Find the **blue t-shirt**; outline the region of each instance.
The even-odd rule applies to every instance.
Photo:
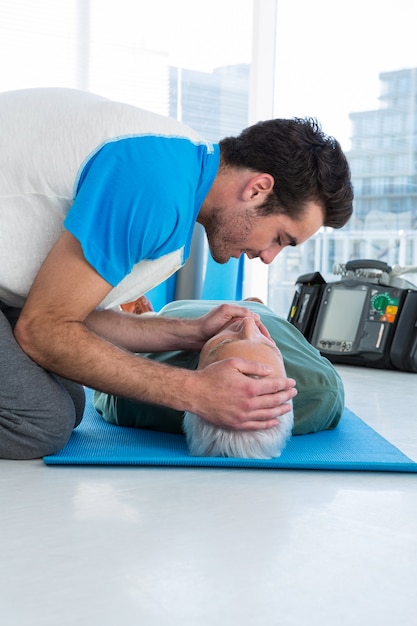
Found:
[[[85,164],[77,181],[75,200],[63,224],[80,242],[86,259],[106,281],[115,286],[132,271],[133,267],[144,260],[153,261],[176,251],[181,251],[181,265],[188,258],[193,230],[198,213],[217,173],[219,162],[219,146],[194,142],[187,138],[156,135],[141,135],[113,140],[101,147]]]
[[[0,155],[0,300],[12,306],[22,307],[40,267],[66,227],[79,241],[87,260],[111,287],[99,308],[110,308],[135,299],[161,282],[182,266],[188,255],[191,235],[199,209],[217,173],[219,162],[219,146],[213,146],[192,129],[177,120],[80,90],[53,88],[39,88],[0,93],[0,130],[3,149]]]

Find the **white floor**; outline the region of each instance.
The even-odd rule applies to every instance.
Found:
[[[0,461],[0,619],[3,626],[113,626],[117,625],[222,626],[414,626],[417,622],[417,474],[343,472],[133,468],[91,468],[46,467],[42,461],[21,462]],[[346,386],[347,405],[417,462],[417,375],[339,366]]]

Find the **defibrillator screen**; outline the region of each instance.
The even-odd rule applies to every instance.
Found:
[[[326,291],[321,309],[322,315],[322,321],[317,320],[317,334],[314,342],[315,345],[332,342],[353,342],[357,335],[368,291],[366,287],[352,288],[344,288],[339,285],[338,287],[329,287]]]

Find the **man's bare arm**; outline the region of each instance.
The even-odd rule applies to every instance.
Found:
[[[233,318],[252,315],[265,334],[270,335],[260,321],[258,316],[249,310],[239,305],[222,304],[203,316],[191,319],[186,319],[144,315],[131,314],[116,310],[94,311],[88,315],[84,322],[87,328],[121,347],[134,352],[154,352],[172,350],[199,350],[207,339],[211,337]]]
[[[106,337],[106,332],[99,333],[99,318],[89,317],[111,288],[86,261],[77,240],[65,231],[54,247],[38,274],[16,327],[16,337],[23,349],[44,368],[93,388],[114,394],[194,412],[216,420],[220,414],[222,423],[233,428],[269,427],[276,424],[275,417],[287,411],[285,403],[295,395],[293,380],[271,378],[267,367],[254,363],[249,366],[250,374],[260,376],[258,380],[250,379],[243,370],[246,366],[243,361],[233,360],[213,369],[207,374],[170,367],[139,358],[123,347],[115,346],[115,336],[123,334],[124,330],[112,331],[116,335]],[[163,349],[184,346],[182,335],[184,320],[171,322],[159,321],[162,339],[152,332],[137,340],[136,346],[141,350],[155,350],[158,342],[164,343]],[[186,339],[190,347],[198,344],[197,335],[202,332],[195,321],[195,326]],[[212,331],[213,315],[205,320],[207,337]],[[135,341],[128,340],[129,350],[133,349]],[[159,327],[154,325],[153,332]],[[129,332],[126,336],[136,335]]]

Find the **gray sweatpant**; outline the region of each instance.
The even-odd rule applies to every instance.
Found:
[[[73,429],[81,422],[85,403],[85,394],[82,386],[46,371],[29,358],[21,349],[14,338],[13,329],[20,310],[7,306],[0,302],[0,459],[32,459],[55,453],[67,443]]]

